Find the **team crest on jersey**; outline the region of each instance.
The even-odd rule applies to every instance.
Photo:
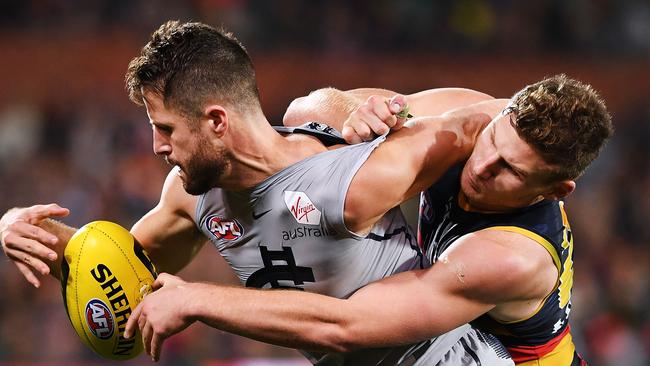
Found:
[[[314,204],[304,192],[290,191],[284,191],[284,199],[287,207],[292,215],[298,223],[310,225],[320,225],[321,211],[317,209]]]
[[[85,309],[85,317],[88,328],[97,338],[104,340],[109,339],[112,337],[114,330],[114,321],[113,316],[107,305],[101,300],[94,298],[87,303]]]
[[[206,223],[207,228],[216,238],[220,240],[224,240],[233,241],[238,239],[243,236],[244,230],[241,224],[237,220],[233,219],[226,219],[218,215],[212,215],[207,218]]]

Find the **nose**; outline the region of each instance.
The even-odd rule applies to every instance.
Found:
[[[171,145],[166,137],[162,135],[158,129],[154,128],[153,131],[153,150],[155,154],[161,156],[161,155],[166,156],[172,153]]]
[[[499,156],[495,153],[493,153],[475,164],[475,168],[474,171],[475,175],[481,179],[488,179],[496,175],[496,170],[498,167],[499,160]]]

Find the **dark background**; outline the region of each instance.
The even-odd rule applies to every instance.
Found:
[[[647,365],[650,346],[649,295],[650,189],[650,1],[638,0],[581,0],[517,1],[513,0],[405,1],[306,1],[288,0],[100,1],[29,0],[0,2],[0,209],[55,201],[73,210],[65,222],[76,227],[101,217],[129,227],[156,203],[167,168],[151,151],[151,133],[144,110],[129,103],[122,79],[129,60],[137,54],[151,32],[167,19],[194,20],[228,27],[246,45],[256,65],[263,106],[271,122],[279,123],[289,101],[318,87],[331,86],[344,89],[368,86],[383,87],[404,93],[444,86],[468,87],[506,98],[527,84],[560,72],[593,85],[604,97],[614,117],[616,135],[581,181],[566,205],[575,236],[575,266],[572,323],[576,344],[591,365]],[[95,365],[104,363],[81,344],[64,314],[58,282],[48,279],[39,291],[29,286],[9,260],[0,260],[0,365]],[[305,364],[297,352],[250,341],[196,324],[165,343],[161,365],[282,365]],[[182,274],[187,279],[233,283],[234,278],[216,251],[208,246]],[[127,364],[150,363],[145,356]]]

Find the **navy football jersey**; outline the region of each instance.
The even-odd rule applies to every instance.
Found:
[[[506,347],[517,364],[529,365],[579,365],[581,361],[572,342],[568,320],[571,307],[571,292],[573,281],[573,239],[563,202],[554,200],[545,200],[513,212],[503,213],[485,213],[464,211],[458,204],[462,166],[456,166],[448,171],[439,181],[421,194],[420,211],[418,227],[418,243],[434,265],[443,252],[458,239],[467,234],[481,230],[499,230],[518,233],[533,239],[547,250],[558,270],[559,275],[556,285],[537,310],[527,318],[509,322],[500,322],[485,314],[472,323],[476,326],[497,336]]]

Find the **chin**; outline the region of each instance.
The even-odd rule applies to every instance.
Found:
[[[210,191],[211,189],[212,188],[196,187],[186,187],[185,190],[188,194],[195,196],[199,196],[204,194]]]
[[[464,195],[467,202],[473,209],[480,210],[491,210],[498,206],[498,203],[491,202],[495,200],[486,200],[486,194],[475,191],[469,184],[465,186],[461,183],[461,189]]]
[[[183,180],[183,187],[186,192],[191,195],[198,196],[206,193],[212,189],[212,185],[205,184],[202,182],[191,181],[187,181]]]

